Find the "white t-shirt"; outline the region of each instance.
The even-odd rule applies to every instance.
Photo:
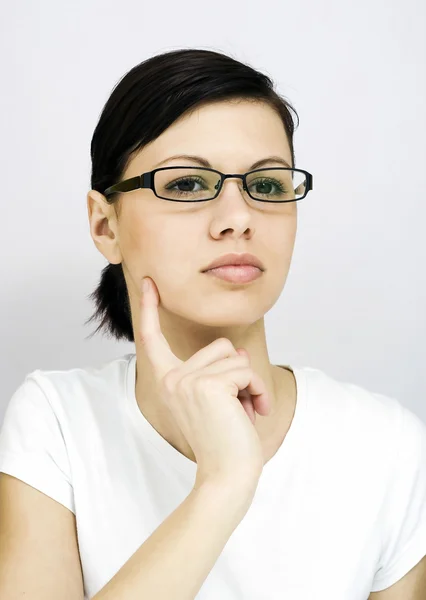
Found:
[[[385,589],[400,579],[426,555],[426,424],[397,400],[351,384],[337,381],[316,368],[286,366],[294,372],[297,385],[297,402],[293,421],[281,447],[263,469],[252,505],[229,539],[197,595],[197,600],[366,600],[370,592]],[[93,598],[162,522],[183,502],[194,486],[197,465],[176,450],[149,423],[138,408],[135,395],[135,354],[131,353],[95,367],[50,371],[35,370],[28,375],[9,401],[0,433],[0,470],[18,478],[67,507],[75,514],[86,598]]]

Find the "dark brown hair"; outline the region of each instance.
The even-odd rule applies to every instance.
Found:
[[[223,100],[250,100],[268,103],[281,117],[287,136],[292,156],[292,166],[295,167],[293,136],[295,127],[291,111],[299,118],[294,108],[282,97],[275,92],[273,82],[268,76],[225,54],[216,51],[200,49],[180,49],[156,55],[133,67],[115,86],[103,109],[93,134],[90,151],[92,164],[91,179],[91,188],[101,193],[108,187],[119,182],[130,160],[135,153],[154,140],[180,117],[206,104]],[[89,337],[103,329],[105,334],[118,340],[134,341],[133,329],[128,292],[121,264],[108,264],[103,268],[98,286],[89,296],[97,308],[85,324],[97,319],[101,323]],[[114,205],[117,216],[120,211],[120,195]]]

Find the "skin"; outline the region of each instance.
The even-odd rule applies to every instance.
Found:
[[[297,225],[297,202],[278,204],[262,204],[242,195],[242,180],[226,179],[218,197],[209,202],[196,204],[168,202],[157,197],[151,190],[139,189],[123,194],[119,213],[95,190],[88,191],[87,202],[91,236],[97,248],[111,264],[122,263],[130,300],[137,365],[135,393],[140,410],[161,436],[188,458],[196,463],[193,452],[155,391],[156,385],[149,367],[149,362],[139,337],[141,283],[144,276],[150,276],[157,286],[160,298],[159,313],[161,329],[176,357],[185,360],[221,336],[228,338],[236,348],[243,348],[248,352],[251,368],[262,378],[267,388],[272,410],[267,416],[256,415],[255,427],[261,440],[267,462],[278,449],[292,421],[296,400],[295,380],[292,372],[270,364],[265,335],[264,316],[276,303],[286,282],[294,247]],[[214,168],[226,173],[245,173],[255,161],[276,154],[292,164],[290,148],[280,116],[265,103],[232,100],[211,103],[183,116],[156,139],[131,158],[121,179],[126,179],[153,169],[158,163],[175,154],[190,154],[205,157]],[[250,252],[262,260],[265,270],[260,278],[242,286],[235,286],[201,272],[213,259],[229,252]],[[187,159],[174,159],[160,166],[201,166]],[[271,161],[264,168],[282,165]]]

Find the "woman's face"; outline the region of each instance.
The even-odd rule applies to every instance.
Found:
[[[292,257],[297,225],[297,202],[277,204],[257,202],[239,192],[243,182],[239,179],[226,179],[220,195],[211,201],[196,203],[169,202],[159,198],[149,189],[140,189],[122,194],[122,206],[115,232],[132,306],[138,308],[142,278],[149,275],[158,287],[162,309],[196,324],[219,328],[248,325],[260,319],[275,303],[284,287]],[[212,168],[225,173],[245,173],[258,161],[272,155],[278,155],[291,165],[291,153],[281,119],[267,104],[244,101],[208,104],[183,117],[132,158],[121,179],[126,179],[161,166],[202,166],[192,160],[168,157],[184,154],[196,155],[207,160]],[[263,263],[265,270],[258,279],[247,284],[236,286],[202,272],[215,258],[228,253],[254,253]],[[261,168],[284,166],[276,162],[269,162]]]

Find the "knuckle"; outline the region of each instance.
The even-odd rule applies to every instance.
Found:
[[[249,367],[250,365],[249,359],[245,356],[239,355],[227,360],[231,360],[232,362],[231,364],[236,368],[242,368]]]
[[[243,367],[247,367],[250,368],[250,360],[247,356],[243,355],[241,356],[240,354],[239,358],[241,363]]]
[[[232,343],[228,338],[222,337],[223,338],[218,338],[216,341],[217,343],[224,352],[227,352],[231,354],[235,354],[235,349]]]
[[[214,385],[215,379],[212,375],[202,375],[204,376],[199,376],[192,380],[192,386],[194,390],[198,393],[208,390],[211,391]]]
[[[184,392],[185,394],[188,390],[193,384],[193,380],[190,373],[188,373],[179,378],[179,379],[176,383],[176,389],[180,392]]]
[[[163,386],[163,387],[168,394],[172,394],[175,389],[177,385],[176,381],[177,369],[171,369],[164,377],[162,382]]]

